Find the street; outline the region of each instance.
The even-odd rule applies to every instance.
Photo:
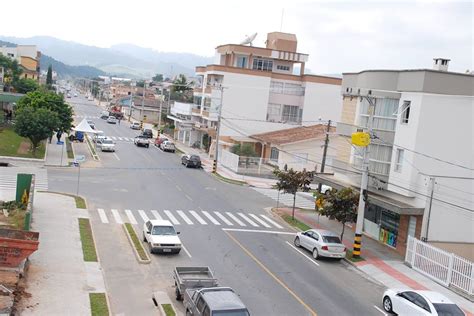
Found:
[[[129,123],[124,120],[118,125],[108,124],[98,117],[102,109],[80,95],[67,101],[74,105],[77,123],[85,117],[95,122],[95,128],[116,140],[116,153],[98,152],[101,161],[94,167],[82,166],[78,187],[78,168],[48,168],[49,191],[76,193],[86,198],[113,314],[120,315],[156,315],[156,309],[151,299],[152,291],[165,291],[174,300],[172,272],[175,266],[185,265],[203,265],[211,267],[219,281],[219,285],[232,287],[254,315],[381,315],[381,298],[383,287],[373,283],[362,276],[347,263],[331,260],[314,260],[310,253],[293,246],[294,232],[288,226],[265,209],[276,204],[273,200],[248,187],[224,183],[200,169],[188,169],[180,164],[180,155],[163,152],[152,145],[148,148],[134,146],[132,139],[140,133],[129,128]],[[142,265],[137,262],[121,226],[124,221],[132,223],[140,237],[144,221],[149,218],[168,219],[175,224],[185,248],[179,255],[152,255],[152,264]],[[182,304],[176,301],[175,306],[184,313]]]

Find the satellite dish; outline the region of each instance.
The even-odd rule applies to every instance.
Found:
[[[244,45],[249,44],[251,47],[252,45],[252,43],[255,38],[256,38],[257,34],[258,33],[255,33],[250,36],[246,35],[246,36],[245,40],[240,43],[240,45]]]

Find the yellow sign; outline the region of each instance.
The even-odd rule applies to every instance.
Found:
[[[21,201],[23,205],[27,205],[28,204],[28,200],[29,198],[27,190],[25,189],[21,199]]]
[[[354,133],[353,133],[351,138],[352,144],[358,146],[363,147],[367,147],[370,143],[370,137],[369,133],[363,132],[356,132]]]

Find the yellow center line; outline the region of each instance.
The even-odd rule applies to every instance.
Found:
[[[251,259],[252,259],[266,272],[277,282],[285,289],[302,305],[309,311],[312,315],[317,316],[317,313],[310,307],[295,293],[282,281],[274,274],[262,263],[247,249],[233,236],[227,231],[224,231]]]

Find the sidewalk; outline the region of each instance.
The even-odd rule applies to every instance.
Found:
[[[65,137],[68,135],[64,134],[62,138],[62,144],[57,144],[56,137],[55,135],[50,144],[47,140],[47,149],[45,162],[45,166],[68,166],[69,161],[68,161]]]
[[[91,315],[89,297],[90,292],[106,292],[101,270],[98,262],[84,262],[77,218],[88,218],[88,211],[84,209],[77,209],[73,198],[57,194],[47,193],[35,193],[32,230],[40,233],[40,242],[38,251],[31,256],[26,280],[27,286],[26,291],[32,295],[28,298],[23,298],[21,315]]]
[[[463,309],[467,314],[472,316],[474,312],[474,304],[468,300],[412,269],[404,264],[404,258],[396,252],[388,247],[381,244],[377,241],[363,235],[362,238],[362,251],[361,256],[366,260],[352,264],[367,275],[389,288],[410,288],[416,290],[432,290],[443,294]],[[301,211],[297,209],[295,212],[295,218],[314,228],[327,229],[339,234],[342,230],[341,224],[324,216],[319,216],[315,211]],[[354,237],[354,232],[350,227],[346,227],[343,242],[348,249],[352,249]],[[279,208],[278,211],[291,215],[292,211],[291,208]]]

